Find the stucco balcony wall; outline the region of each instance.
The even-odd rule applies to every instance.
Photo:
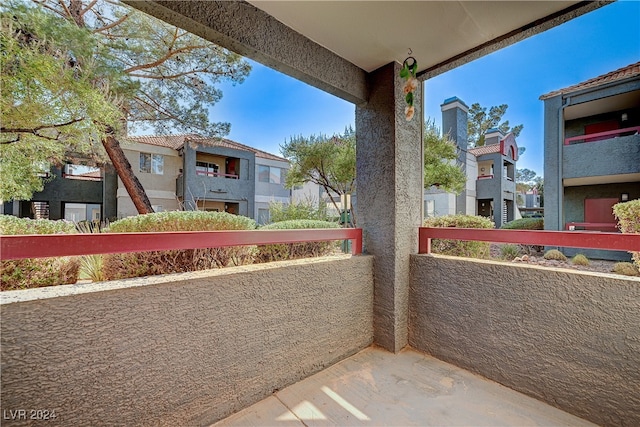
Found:
[[[277,390],[311,375],[369,346],[373,339],[373,258],[369,256],[337,256],[329,258],[311,259],[100,283],[6,292],[1,294],[2,336],[1,404],[4,411],[24,409],[55,410],[58,425],[208,425],[268,396]],[[31,420],[5,420],[3,426],[31,425]]]
[[[477,199],[490,199],[495,198],[496,194],[500,194],[500,180],[495,177],[493,178],[488,178],[478,179],[476,182],[476,195]]]
[[[600,425],[613,426],[633,426],[640,425],[640,318],[640,279],[494,262],[441,256],[415,255],[411,257],[410,316],[409,344],[442,360],[472,371]]]
[[[576,178],[625,174],[636,174],[640,172],[640,135],[631,135],[598,141],[574,144],[565,146],[563,150],[563,178]]]

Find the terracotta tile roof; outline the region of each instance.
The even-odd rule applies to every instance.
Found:
[[[640,75],[640,62],[635,63],[608,73],[569,87],[551,92],[541,96],[540,99],[543,100],[563,94],[575,92],[581,90],[599,86],[607,83],[611,83]]]
[[[497,144],[492,144],[474,148],[468,149],[468,152],[476,156],[476,157],[487,154],[496,153],[500,153],[500,145],[499,143]]]
[[[183,134],[179,135],[152,135],[132,136],[128,136],[126,139],[139,143],[170,148],[175,149],[180,149],[184,145],[186,139],[199,136],[196,134]]]
[[[177,150],[183,147],[185,143],[190,143],[196,145],[216,146],[252,152],[258,157],[272,160],[289,162],[284,158],[228,139],[208,138],[195,134],[181,134],[179,135],[154,135],[132,136],[127,137],[128,140],[139,143],[165,147],[171,148]]]

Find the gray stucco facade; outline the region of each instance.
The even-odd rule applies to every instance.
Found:
[[[183,163],[183,175],[177,179],[183,182],[177,186],[177,196],[182,199],[185,210],[207,209],[205,205],[208,202],[218,202],[210,206],[227,206],[210,208],[229,211],[233,213],[253,218],[254,208],[255,180],[255,170],[256,156],[252,152],[224,147],[208,146],[199,146],[195,148],[186,143],[182,149]],[[196,172],[196,164],[198,153],[213,155],[224,158],[225,162],[236,162],[234,169],[234,174],[226,174],[227,165],[223,164],[219,165],[221,176],[203,175]],[[237,175],[236,179],[229,175]]]
[[[93,426],[135,425],[140,426],[206,426],[270,395],[277,390],[315,373],[370,345],[373,338],[372,313],[373,297],[372,256],[291,261],[81,285],[72,285],[4,292],[1,299],[2,375],[1,402],[3,410],[36,409],[55,411],[54,425]],[[35,424],[25,417],[2,421],[2,425],[21,426]]]
[[[465,187],[459,195],[448,194],[443,191],[433,188],[425,190],[425,200],[434,201],[435,217],[446,213],[455,214],[480,215],[490,218],[498,229],[504,223],[515,219],[515,172],[517,157],[517,147],[512,136],[506,136],[496,129],[487,130],[484,147],[468,148],[468,106],[456,96],[445,100],[441,106],[442,116],[442,132],[455,142],[458,150],[457,163],[468,178]],[[504,148],[507,139],[515,146],[515,152]],[[452,201],[454,206],[449,206]]]
[[[545,230],[565,230],[569,223],[586,223],[576,228],[607,231],[597,224],[608,222],[615,228],[615,219],[612,212],[608,215],[596,215],[586,209],[587,200],[595,204],[599,200],[623,200],[623,196],[629,200],[640,198],[640,136],[637,131],[640,124],[640,75],[627,72],[618,78],[617,71],[595,78],[596,84],[581,84],[543,96],[544,104],[544,126]],[[586,250],[587,255],[600,258],[627,259],[629,254]],[[605,132],[604,136],[588,137]],[[568,250],[567,254],[574,254],[574,250]],[[595,216],[598,221],[590,221]]]
[[[65,219],[65,204],[70,203],[100,206],[100,219],[113,219],[117,217],[116,208],[117,176],[111,166],[107,165],[102,168],[102,179],[89,180],[65,178],[64,173],[64,168],[58,167],[51,167],[50,172],[53,179],[45,184],[42,191],[34,193],[30,201],[12,201],[4,203],[4,214],[33,218],[32,202],[44,202],[48,204],[48,218],[54,220]]]
[[[614,275],[546,268],[443,256],[417,255],[411,257],[411,272],[410,345],[440,359],[472,371],[598,424],[606,426],[634,426],[640,424],[640,345],[638,326],[640,322],[640,279]]]

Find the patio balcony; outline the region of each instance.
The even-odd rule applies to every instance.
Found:
[[[375,346],[374,256],[346,255],[98,283],[2,292],[0,303],[2,318],[2,391],[3,425],[35,425],[18,410],[32,410],[35,417],[55,412],[56,420],[65,425],[208,425],[238,412],[220,425],[280,425],[301,422],[305,425],[592,425],[638,425],[640,346],[637,326],[640,322],[640,279],[415,253],[410,258],[408,321],[409,346],[395,354]],[[101,235],[2,236],[2,258],[176,248],[219,246],[343,238],[354,239],[354,254],[361,251],[362,235],[358,228],[313,231],[168,233]],[[420,252],[428,252],[431,238],[509,241],[546,245],[552,240],[569,246],[600,245],[614,249],[640,249],[640,236],[605,233],[530,232],[499,230],[420,229]]]
[[[563,176],[565,185],[584,185],[605,184],[625,182],[632,182],[640,180],[640,136],[637,131],[638,128],[630,128],[635,133],[630,135],[628,129],[600,133],[596,134],[596,141],[579,143],[574,143],[580,138],[584,139],[593,135],[568,138],[570,145],[566,142],[563,151]],[[602,139],[597,139],[597,135],[601,135]],[[598,159],[594,163],[593,159]]]

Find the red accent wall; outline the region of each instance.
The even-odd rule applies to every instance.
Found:
[[[585,125],[584,130],[585,135],[616,130],[620,128],[619,124],[617,120],[612,120],[614,121],[609,121]],[[592,138],[585,139],[585,142],[590,142],[607,139],[611,139],[611,136],[604,136],[600,137]]]
[[[584,218],[585,222],[602,223],[617,223],[616,219],[613,213],[613,206],[620,201],[616,198],[601,198],[597,199],[585,199],[584,204]]]

